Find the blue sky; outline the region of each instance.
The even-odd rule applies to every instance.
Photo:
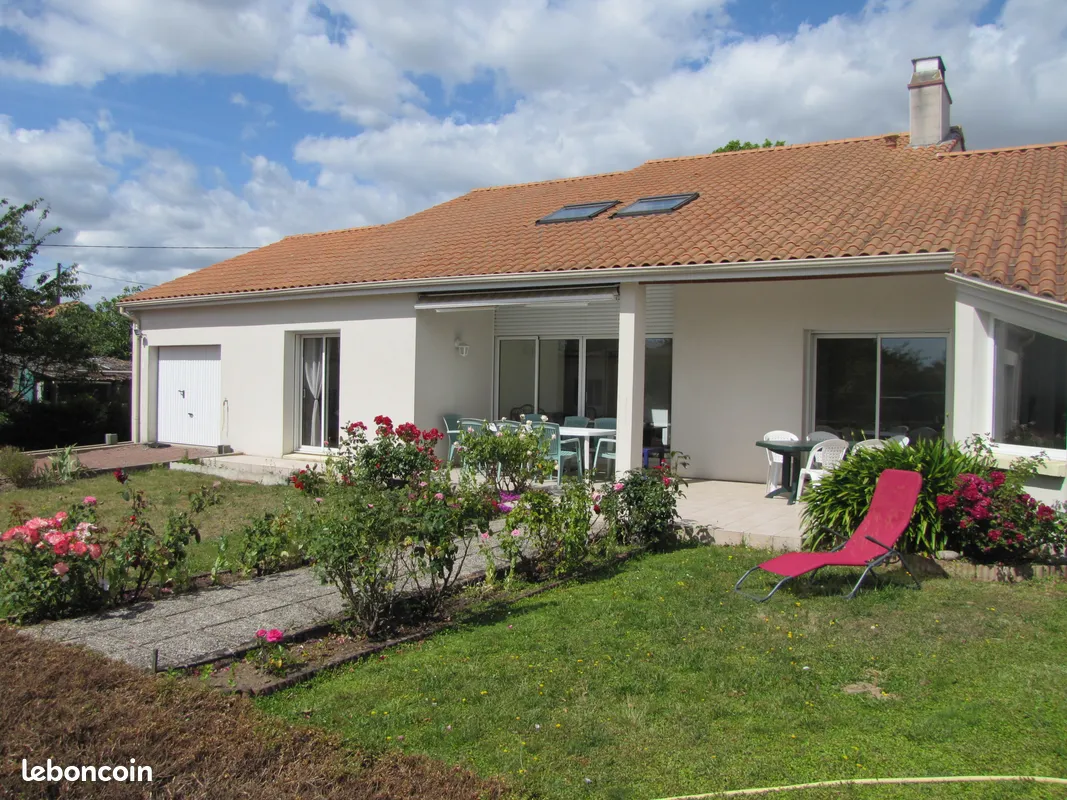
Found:
[[[389,221],[478,186],[634,167],[648,158],[705,152],[732,138],[779,138],[792,143],[906,130],[909,58],[941,52],[948,64],[954,115],[973,149],[1063,139],[1067,116],[1067,5],[1060,0],[879,0],[875,2],[768,0],[415,0],[375,5],[352,0],[233,0],[210,4],[189,0],[150,4],[137,0],[0,0],[0,196],[20,201],[44,196],[64,231],[55,241],[76,244],[261,245],[291,233]],[[112,294],[126,282],[157,283],[227,256],[223,251],[129,251],[85,248],[48,251],[95,274],[93,296]]]

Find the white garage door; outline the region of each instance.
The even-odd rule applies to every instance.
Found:
[[[157,409],[157,440],[161,442],[206,446],[220,445],[221,371],[220,346],[172,346],[159,348],[158,358]]]

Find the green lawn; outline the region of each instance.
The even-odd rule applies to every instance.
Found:
[[[195,518],[202,534],[202,542],[190,549],[190,569],[192,573],[206,572],[211,568],[217,553],[215,539],[221,535],[236,533],[249,520],[269,510],[280,509],[287,499],[297,508],[309,504],[305,496],[288,486],[266,486],[223,481],[221,502],[204,510]],[[30,515],[50,516],[89,495],[97,497],[100,523],[113,529],[128,512],[128,506],[121,498],[122,486],[108,473],[58,486],[14,490],[0,494],[0,522],[6,528],[10,521],[7,517],[11,504],[20,503]],[[130,472],[130,485],[136,489],[143,489],[152,503],[150,517],[153,524],[161,527],[169,511],[188,509],[187,492],[220,480],[212,476],[170,470],[165,467]],[[239,545],[240,536],[232,536],[234,546]]]
[[[612,576],[555,590],[520,602],[505,616],[481,621],[337,671],[259,702],[267,711],[341,732],[351,747],[370,752],[399,748],[471,766],[484,776],[506,776],[516,788],[551,798],[576,797],[646,798],[850,777],[1007,774],[1067,775],[1067,587],[1049,582],[1013,586],[930,579],[920,592],[896,586],[865,592],[853,602],[813,590],[784,591],[762,606],[728,592],[743,570],[768,556],[758,551],[703,546],[631,561]],[[775,796],[803,798],[1030,798],[1067,796],[1054,787],[988,786],[832,790]],[[843,687],[869,683],[872,693],[847,694]]]

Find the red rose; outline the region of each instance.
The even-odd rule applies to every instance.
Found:
[[[120,468],[113,471],[113,474],[116,480],[122,484],[126,483],[128,479],[128,476],[123,469]]]

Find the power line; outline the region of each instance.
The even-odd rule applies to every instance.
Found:
[[[250,250],[257,249],[261,246],[181,246],[159,245],[90,245],[68,244],[53,244],[41,243],[40,247],[88,249],[88,248],[103,249],[142,249],[165,250]]]
[[[102,275],[86,271],[79,268],[77,271],[79,275],[87,275],[93,277],[125,283],[128,279]],[[159,285],[153,284],[144,283],[135,280],[134,283],[147,287],[155,287]]]

